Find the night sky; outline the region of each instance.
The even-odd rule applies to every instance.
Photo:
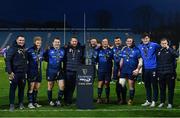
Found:
[[[153,7],[154,10],[161,13],[161,14],[168,15],[171,13],[180,11],[180,0],[5,0],[0,2],[0,20],[6,20],[14,22],[21,22],[29,20],[31,20],[39,22],[51,21],[56,20],[56,21],[61,20],[62,22],[63,18],[63,14],[65,13],[67,18],[68,23],[69,23],[74,27],[83,27],[83,15],[84,11],[86,13],[87,21],[87,26],[90,27],[96,27],[96,18],[98,11],[105,10],[109,12],[111,14],[112,18],[112,25],[110,25],[114,28],[127,27],[127,28],[132,26],[133,17],[133,10],[140,6],[144,5],[148,5]]]

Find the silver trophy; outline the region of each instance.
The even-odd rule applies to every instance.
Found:
[[[85,65],[93,65],[93,54],[91,53],[93,53],[92,49],[90,45],[90,41],[88,39],[85,46]]]

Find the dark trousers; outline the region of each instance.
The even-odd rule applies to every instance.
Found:
[[[158,98],[158,81],[156,75],[156,69],[145,69],[144,72],[143,76],[146,90],[146,98],[150,103],[153,99],[153,101],[157,102]],[[152,95],[153,93],[153,97]]]
[[[67,71],[66,74],[65,82],[65,86],[64,97],[65,103],[70,104],[72,104],[73,94],[75,89],[76,83],[76,72],[71,72]]]
[[[118,73],[119,67],[119,63],[115,62],[114,63],[113,74],[113,78],[111,79],[116,80],[118,79]]]
[[[97,75],[96,66],[95,64],[91,65],[93,66],[93,71],[92,69],[93,73],[93,82],[94,82]]]
[[[24,97],[24,91],[26,83],[25,74],[17,73],[15,73],[15,78],[14,79],[10,81],[10,85],[9,98],[10,104],[14,104],[15,98],[15,94],[17,86],[18,88],[18,95],[19,103],[23,103]]]
[[[166,86],[168,86],[168,102],[169,104],[173,104],[174,91],[175,85],[175,79],[172,74],[159,74],[159,79],[160,93],[160,101],[161,103],[165,103],[166,95]]]

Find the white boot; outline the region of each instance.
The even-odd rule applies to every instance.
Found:
[[[43,106],[37,103],[34,103],[34,106],[38,108],[41,107]]]
[[[143,106],[149,106],[151,104],[147,99],[146,102],[140,105]]]
[[[149,106],[151,107],[155,107],[156,105],[155,101],[152,101],[151,105]]]
[[[29,103],[28,106],[28,108],[33,109],[36,107],[31,103]]]
[[[168,104],[167,109],[172,109],[172,104]]]
[[[50,106],[54,106],[55,105],[53,101],[50,101],[49,104]]]
[[[61,106],[61,102],[58,100],[57,99],[56,104],[57,106]]]
[[[164,103],[161,103],[157,106],[160,108],[162,108],[164,105]]]

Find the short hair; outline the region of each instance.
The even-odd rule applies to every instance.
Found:
[[[118,36],[116,37],[114,38],[116,39],[120,39],[122,38]]]
[[[54,40],[59,40],[60,42],[60,38],[58,37],[54,37],[53,40],[54,43]]]
[[[105,37],[101,40],[104,41],[102,40],[107,39],[108,43],[109,41],[110,40],[106,37]]]
[[[70,42],[73,38],[76,39],[78,42],[78,38],[76,36],[72,36],[74,37],[71,37]]]
[[[126,39],[126,40],[129,39],[133,39],[133,40],[135,39],[131,36],[127,36]]]
[[[143,33],[142,38],[149,37],[150,39],[150,34],[146,33]]]
[[[168,43],[169,46],[170,42],[168,38],[166,37],[162,37],[164,38],[161,38],[160,42],[165,41],[169,42]]]
[[[24,39],[25,36],[21,34],[17,36],[16,39],[20,38],[18,37],[23,37]]]
[[[134,44],[135,46],[135,42],[133,37],[132,36],[128,36],[126,39],[127,42],[127,39],[132,39],[133,46]]]
[[[98,41],[97,38],[90,38],[90,42],[92,39],[96,39],[94,40]]]
[[[34,40],[34,44],[36,41],[42,41],[42,38],[39,36],[35,36],[33,40]]]
[[[88,40],[89,44],[92,40],[95,40],[98,44],[98,40],[95,38],[91,38]]]
[[[73,38],[77,39],[77,37],[76,36],[72,36],[71,39]]]

